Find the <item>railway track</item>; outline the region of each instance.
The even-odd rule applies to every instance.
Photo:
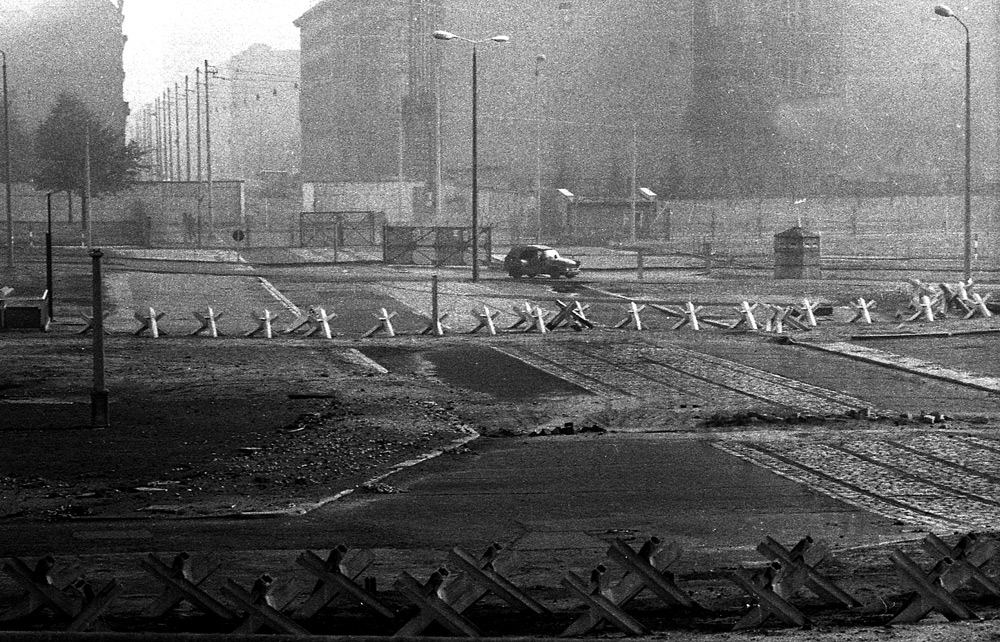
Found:
[[[773,435],[720,435],[715,447],[832,497],[889,518],[941,531],[965,529],[993,529],[1000,518],[1000,441],[977,435],[929,432],[902,436],[867,434],[863,438],[820,437],[810,443],[795,439],[775,439]]]
[[[667,346],[629,343],[600,344],[549,341],[526,344],[495,346],[502,352],[602,396],[619,397],[656,398],[660,406],[676,410],[800,412],[824,415],[841,414],[867,405],[862,400],[751,367],[671,344]]]

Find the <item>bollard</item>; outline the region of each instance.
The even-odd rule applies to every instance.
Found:
[[[380,308],[380,314],[373,315],[379,320],[378,324],[366,332],[362,337],[369,338],[381,331],[390,337],[395,337],[396,334],[391,321],[395,316],[397,316],[395,312],[389,313],[386,308]]]
[[[440,317],[439,308],[439,296],[438,275],[432,275],[431,293],[432,313],[432,320],[435,324]],[[437,336],[441,336],[440,332]]]
[[[512,307],[513,314],[518,317],[518,320],[508,327],[508,330],[513,330],[525,326],[524,331],[530,331],[533,325],[534,321],[533,317],[534,307],[531,302],[526,302],[523,306],[520,307],[516,306]]]
[[[332,331],[329,322],[337,316],[334,312],[327,313],[323,307],[318,307],[310,311],[309,322],[310,328],[305,334],[306,337],[311,336],[319,331],[325,339],[332,339]]]
[[[696,331],[700,331],[700,326],[697,313],[701,311],[702,307],[697,307],[691,302],[687,302],[684,309],[685,318],[682,323],[678,323],[675,328],[681,327],[685,324],[689,325],[692,330]]]
[[[856,302],[852,302],[851,306],[855,308],[856,312],[854,316],[848,323],[854,323],[862,319],[867,325],[872,323],[871,311],[876,307],[876,302],[872,301],[867,301],[863,298],[859,298]]]
[[[926,322],[933,322],[935,319],[932,302],[929,296],[925,295],[920,297],[918,305],[919,306],[920,314]]]
[[[101,259],[104,255],[99,248],[91,251],[92,265],[93,295],[93,353],[94,357],[93,368],[93,388],[91,394],[91,428],[105,428],[109,427],[108,391],[105,384],[105,378],[104,323],[105,315],[103,307],[103,288],[101,268]]]
[[[645,309],[646,305],[637,305],[634,301],[629,303],[628,312],[629,316],[615,325],[615,329],[622,329],[627,328],[630,324],[634,324],[636,331],[642,331],[642,323],[640,313]]]
[[[144,316],[137,312],[134,314],[134,318],[141,323],[141,327],[133,333],[137,336],[143,333],[144,331],[149,330],[152,338],[159,338],[161,331],[158,324],[161,319],[166,315],[162,312],[158,313],[150,306],[148,316]]]
[[[993,314],[986,305],[986,300],[990,294],[984,296],[977,293],[971,294],[972,310],[966,318],[970,318],[976,314],[978,314],[985,318],[989,318],[993,316]]]
[[[85,321],[85,327],[78,333],[84,335],[94,331],[95,325],[93,317],[84,313],[80,313],[80,317]],[[102,316],[105,320],[111,316],[110,311],[105,311]],[[105,335],[110,334],[106,327],[104,327],[103,331]]]
[[[738,329],[745,325],[750,331],[757,331],[760,330],[753,312],[759,307],[759,304],[755,303],[751,305],[746,301],[742,301],[738,309],[741,317],[731,329]]]
[[[264,308],[262,316],[252,315],[252,318],[258,322],[258,326],[253,330],[246,333],[245,337],[252,337],[259,333],[263,333],[267,339],[273,339],[273,323],[281,313],[273,313]]]
[[[491,311],[488,306],[484,305],[482,312],[475,309],[471,311],[474,316],[478,316],[480,320],[477,326],[470,331],[469,334],[475,334],[481,329],[486,328],[488,332],[491,336],[496,336],[497,332],[495,324],[495,320],[499,315],[499,311]]]
[[[815,316],[815,311],[819,304],[811,303],[808,298],[803,298],[802,306],[800,309],[801,314],[805,317],[807,324],[812,327],[817,327],[817,322]]]
[[[215,313],[211,307],[208,306],[207,313],[203,314],[197,311],[193,313],[194,317],[199,321],[200,327],[191,333],[191,336],[199,335],[204,332],[208,332],[209,336],[213,338],[218,338],[219,334],[217,328],[217,320],[223,316],[223,313]]]
[[[540,306],[536,306],[533,312],[534,323],[534,328],[541,334],[547,334],[546,313]]]

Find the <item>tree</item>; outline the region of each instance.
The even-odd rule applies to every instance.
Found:
[[[90,196],[112,194],[125,190],[135,183],[143,166],[144,151],[136,141],[125,143],[123,136],[110,127],[101,123],[81,99],[71,94],[65,93],[59,95],[53,108],[37,130],[35,142],[36,167],[32,175],[36,190],[50,192],[69,191],[84,197],[86,185],[85,174],[86,149],[89,142],[90,162]]]
[[[19,119],[12,115],[9,121],[10,128],[11,162],[11,177],[13,183],[29,182],[32,175],[32,146],[33,142],[28,130]],[[5,154],[0,154],[0,176],[4,176],[6,168],[6,158]],[[2,136],[2,129],[0,129],[0,136]]]

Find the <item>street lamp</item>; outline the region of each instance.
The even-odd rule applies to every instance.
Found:
[[[6,184],[5,203],[8,233],[7,243],[8,247],[8,268],[14,269],[14,240],[12,206],[11,161],[11,149],[7,70],[7,59],[5,51],[0,51],[2,58],[2,80],[4,123],[4,142],[5,174],[4,179]]]
[[[541,129],[542,125],[541,100],[541,68],[547,57],[543,54],[537,54],[535,61],[535,99],[536,137],[535,162],[536,166],[535,187],[535,241],[539,244],[541,237],[541,184],[542,180],[541,157]]]
[[[936,15],[947,18],[955,18],[965,31],[965,171],[964,218],[964,277],[967,282],[971,278],[972,266],[972,226],[971,203],[971,42],[969,28],[952,9],[944,5],[936,5],[933,10]]]
[[[496,35],[484,40],[476,41],[462,37],[447,31],[439,30],[432,33],[433,38],[440,40],[461,40],[472,44],[472,223],[472,282],[478,281],[478,247],[479,243],[478,234],[478,160],[477,85],[477,44],[490,41],[500,43],[509,42],[509,37],[505,35]]]

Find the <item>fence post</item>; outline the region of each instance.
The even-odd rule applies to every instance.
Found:
[[[108,406],[108,392],[105,383],[103,290],[102,284],[101,261],[103,254],[100,249],[91,250],[92,266],[93,294],[93,322],[94,326],[93,343],[93,388],[91,394],[91,428],[105,428],[109,427]]]
[[[339,262],[338,257],[340,241],[341,220],[338,214],[334,222],[334,239],[333,243],[334,257],[334,262],[337,263]]]
[[[432,275],[432,286],[431,290],[432,298],[432,323],[436,325],[440,318],[439,311],[438,288],[438,275]]]

